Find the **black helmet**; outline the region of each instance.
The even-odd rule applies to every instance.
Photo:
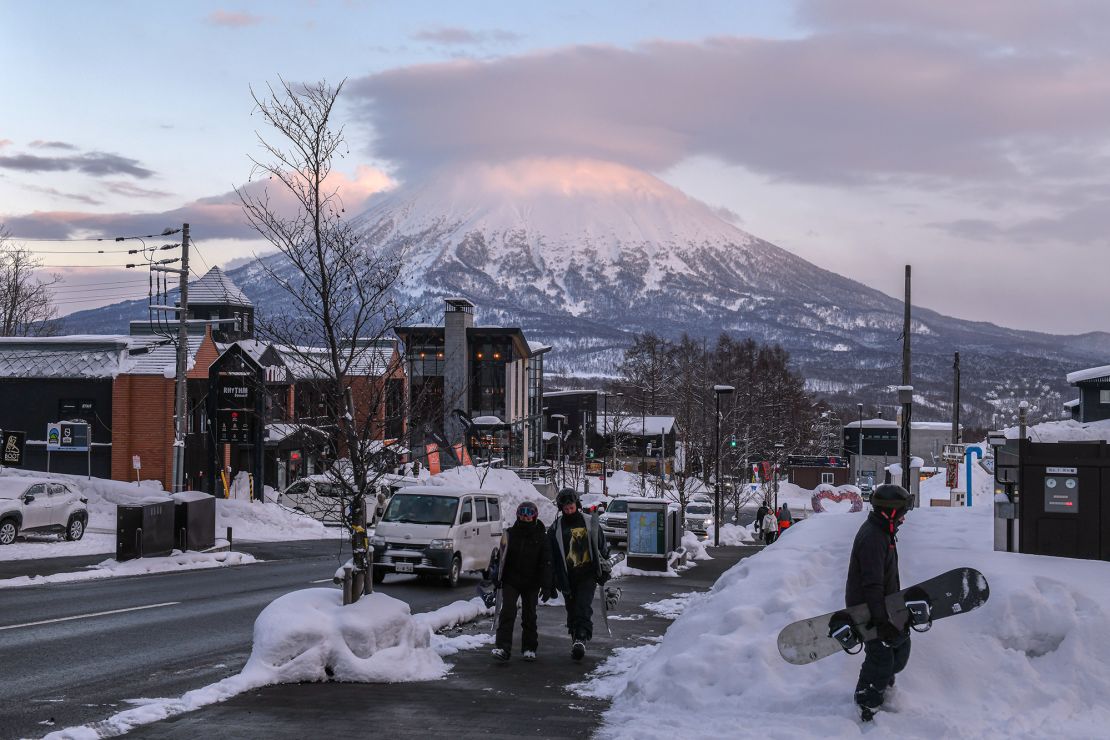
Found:
[[[578,493],[574,489],[568,488],[564,488],[557,493],[556,502],[557,506],[561,508],[562,507],[569,503],[579,503]]]
[[[887,483],[877,486],[873,492],[870,501],[874,509],[907,509],[911,501],[910,494],[900,485]]]

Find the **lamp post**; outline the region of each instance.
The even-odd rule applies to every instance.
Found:
[[[911,487],[910,462],[911,458],[910,450],[911,440],[911,425],[913,394],[913,386],[904,385],[898,387],[898,398],[901,405],[901,457],[900,461],[902,466],[901,484],[904,489],[912,494]]]
[[[734,393],[734,386],[717,384],[713,388],[716,410],[715,439],[715,452],[714,501],[714,546],[720,546],[720,524],[723,513],[721,505],[719,481],[720,477],[720,424],[721,420],[720,405],[720,395]]]
[[[857,442],[857,461],[855,474],[857,488],[861,482],[860,469],[863,463],[863,403],[857,403],[858,419],[859,424]]]
[[[565,484],[565,469],[563,464],[562,443],[562,425],[566,420],[566,416],[562,414],[552,414],[549,418],[555,420],[557,424],[557,459],[559,467],[561,480],[559,488],[562,488]]]

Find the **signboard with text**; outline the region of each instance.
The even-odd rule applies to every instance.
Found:
[[[56,422],[47,425],[47,450],[53,452],[88,452],[90,447],[90,428],[88,423],[82,422]]]
[[[21,431],[4,431],[0,440],[0,460],[4,466],[22,466],[23,462],[23,454],[26,437],[26,433]]]
[[[217,391],[218,412],[217,417],[217,441],[222,444],[254,444],[254,421],[255,389],[246,374],[228,373],[220,376]]]

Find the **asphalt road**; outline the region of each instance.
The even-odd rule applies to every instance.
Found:
[[[263,607],[279,596],[296,589],[315,587],[334,588],[329,581],[338,564],[338,541],[252,545],[236,543],[236,550],[255,550],[256,557],[284,558],[252,565],[0,590],[0,669],[3,673],[3,699],[0,703],[0,738],[40,737],[54,729],[97,721],[128,707],[128,700],[177,696],[239,672],[249,655],[254,620]],[[390,575],[379,589],[411,604],[413,613],[427,611],[473,594],[475,580],[464,580],[457,590],[418,581],[413,577]]]

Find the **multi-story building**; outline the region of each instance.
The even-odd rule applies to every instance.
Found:
[[[403,357],[409,382],[406,405],[410,447],[416,455],[430,442],[456,445],[463,441],[464,425],[454,412],[458,410],[489,423],[488,452],[502,458],[508,466],[528,467],[543,459],[543,356],[551,347],[527,340],[520,328],[477,326],[474,320],[474,305],[464,298],[447,298],[445,302],[444,326],[423,325],[400,327],[395,330],[404,347]]]

